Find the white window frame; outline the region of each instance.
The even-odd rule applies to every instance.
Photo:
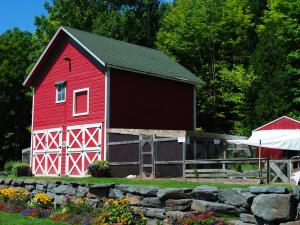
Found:
[[[83,89],[78,89],[73,91],[73,116],[77,116],[88,115],[89,113],[89,88],[81,88]],[[80,113],[76,113],[76,94],[81,92],[87,92],[87,111],[85,112]]]
[[[66,102],[66,94],[67,92],[66,87],[67,89],[66,85],[66,81],[63,81],[55,83],[56,93],[55,99],[55,103],[61,103]],[[64,85],[65,89],[64,87],[64,93],[65,91],[64,96],[65,96],[64,100],[62,100],[58,101],[58,86],[60,85]]]

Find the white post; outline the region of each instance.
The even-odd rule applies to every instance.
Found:
[[[259,170],[261,170],[261,141],[260,139],[259,150]]]
[[[260,139],[259,150],[259,176],[260,180],[262,180],[262,176],[261,165],[261,141]]]

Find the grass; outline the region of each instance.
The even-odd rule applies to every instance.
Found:
[[[35,218],[28,216],[24,216],[16,214],[0,212],[0,224],[3,225],[44,225],[65,225],[68,223],[60,222],[56,222],[52,220],[48,219],[41,219]]]
[[[152,186],[156,186],[160,188],[193,188],[202,185],[210,185],[215,186],[219,188],[235,188],[239,187],[242,188],[246,188],[254,185],[246,184],[228,184],[212,182],[194,182],[182,180],[170,179],[164,179],[148,180],[138,179],[116,178],[103,178],[85,177],[81,178],[69,177],[18,177],[17,178],[26,179],[46,180],[49,181],[71,181],[80,183],[99,184],[104,184],[113,183],[129,185]],[[12,177],[13,179],[17,177]]]

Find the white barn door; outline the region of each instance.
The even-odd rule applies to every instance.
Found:
[[[87,168],[93,161],[101,159],[101,150],[102,128],[102,123],[98,123],[94,124],[89,124],[73,126],[67,126],[66,145],[66,176],[83,176],[87,175]]]
[[[61,168],[62,134],[62,128],[52,128],[54,129],[49,129],[33,131],[33,139],[32,137],[33,144],[32,167],[32,174],[40,176],[61,176]]]

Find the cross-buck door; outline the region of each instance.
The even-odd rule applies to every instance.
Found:
[[[32,168],[32,172],[34,175],[47,176],[61,176],[61,165],[62,135],[62,128],[52,128],[54,129],[49,129],[33,131],[33,145]]]
[[[66,175],[71,176],[83,176],[87,175],[87,168],[93,161],[101,159],[101,148],[102,130],[102,126],[100,122],[96,124],[89,124],[74,126],[67,126],[67,140],[66,147],[67,145],[66,154],[67,152],[66,161]]]

